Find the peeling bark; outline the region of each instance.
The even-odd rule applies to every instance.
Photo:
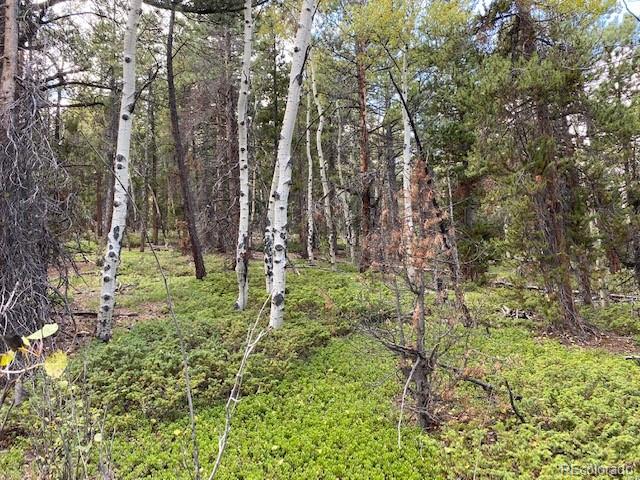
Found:
[[[117,272],[123,236],[126,225],[129,180],[129,156],[135,95],[135,77],[137,26],[141,12],[141,0],[132,0],[128,10],[127,26],[124,40],[123,59],[123,85],[116,153],[115,186],[111,226],[108,236],[108,243],[103,265],[101,293],[96,335],[100,340],[107,341],[111,338],[112,332]]]
[[[273,328],[279,328],[283,324],[286,279],[285,275],[287,242],[288,200],[291,183],[292,168],[291,145],[299,104],[305,63],[308,53],[312,22],[316,7],[315,0],[303,0],[294,45],[286,106],[281,131],[278,153],[277,168],[279,172],[278,184],[275,194],[273,233],[274,240],[273,253],[273,284],[270,317],[269,325]]]

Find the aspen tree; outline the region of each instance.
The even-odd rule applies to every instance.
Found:
[[[270,317],[270,327],[279,328],[283,322],[286,280],[285,272],[286,262],[288,207],[288,200],[291,183],[292,170],[291,151],[292,140],[300,99],[305,62],[307,57],[311,33],[312,22],[316,7],[315,0],[303,0],[300,15],[293,52],[287,99],[278,149],[278,157],[277,168],[279,172],[278,184],[274,197],[273,248],[273,281]]]
[[[306,152],[308,163],[307,190],[307,246],[306,244],[308,260],[310,262],[314,262],[313,243],[314,228],[313,209],[313,160],[311,152],[311,97],[310,91],[307,95],[306,126]]]
[[[124,40],[123,59],[123,83],[118,132],[115,162],[115,182],[112,221],[107,240],[107,249],[105,255],[102,274],[102,283],[96,335],[101,340],[108,341],[112,336],[113,313],[115,302],[116,281],[122,241],[126,224],[129,183],[130,179],[129,168],[129,154],[131,141],[133,113],[135,105],[135,77],[137,26],[141,12],[141,0],[132,0],[128,8],[127,23]]]
[[[242,69],[240,79],[239,97],[237,104],[238,143],[239,149],[239,169],[240,191],[239,196],[240,214],[238,232],[238,238],[236,254],[236,272],[238,284],[238,297],[235,305],[238,310],[244,310],[247,304],[248,296],[249,225],[249,173],[248,150],[248,120],[247,111],[250,83],[252,44],[252,7],[251,0],[246,0],[244,8],[244,28]]]
[[[319,118],[316,134],[316,146],[318,155],[323,196],[323,202],[325,218],[327,226],[329,241],[329,253],[332,269],[336,269],[336,259],[333,217],[331,207],[331,203],[330,188],[327,171],[327,164],[324,155],[322,145],[322,136],[325,120],[324,110],[321,103],[318,93],[314,63],[312,61],[310,65],[312,89],[313,95]]]

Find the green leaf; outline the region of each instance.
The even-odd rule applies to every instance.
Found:
[[[50,324],[46,324],[39,330],[33,333],[26,337],[29,340],[41,340],[45,338],[49,337],[53,335],[58,331],[59,327],[57,323],[52,323]]]
[[[68,359],[67,354],[61,351],[57,351],[47,357],[44,363],[44,369],[47,374],[48,375],[53,378],[56,379],[61,377],[68,364]]]

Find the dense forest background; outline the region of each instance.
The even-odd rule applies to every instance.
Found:
[[[0,478],[540,478],[608,478],[610,467],[620,476],[638,475],[640,294],[640,24],[635,3],[578,0],[469,2],[432,0],[282,1],[49,0],[42,2],[2,0],[0,88],[0,334]],[[128,455],[126,438],[139,442]]]

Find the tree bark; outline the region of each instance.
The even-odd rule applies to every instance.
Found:
[[[19,11],[19,0],[4,0],[4,28],[2,56],[2,73],[0,77],[0,118],[4,122],[9,122],[8,115],[15,100],[16,92],[16,79],[18,67],[18,53],[19,31],[18,15]]]
[[[150,174],[150,167],[149,163],[152,138],[152,133],[148,130],[145,135],[144,154],[144,164],[142,168],[143,182],[142,193],[140,199],[140,243],[139,248],[140,252],[144,252],[147,239],[148,216],[149,208],[148,195],[150,184],[149,176]],[[147,119],[150,123],[152,104],[149,97],[147,100]],[[151,86],[150,85],[148,93],[150,95]]]
[[[314,208],[313,197],[313,160],[311,150],[311,93],[307,92],[306,126],[306,140],[307,170],[307,226],[306,245],[308,261],[313,264],[314,260],[314,254],[313,250],[314,236],[314,223],[313,212]]]
[[[114,192],[113,211],[110,231],[108,235],[108,244],[103,266],[102,283],[96,335],[100,340],[107,341],[111,338],[112,332],[117,272],[121,248],[121,244],[126,224],[129,181],[129,156],[132,128],[132,120],[135,98],[135,77],[137,26],[141,12],[141,0],[132,0],[128,8],[127,25],[124,42],[123,57],[123,86],[116,152],[116,182]]]
[[[159,200],[158,177],[157,173],[158,163],[157,153],[156,134],[155,109],[155,103],[153,87],[151,84],[148,91],[149,101],[149,109],[148,116],[149,124],[151,164],[151,173],[150,184],[152,199],[152,210],[153,214],[152,235],[151,240],[154,245],[158,244],[160,224],[161,220]]]
[[[95,235],[98,240],[102,238],[103,234],[103,201],[103,172],[102,174],[103,165],[99,164],[96,168],[95,175],[95,185],[96,189],[95,196],[95,212],[96,226]]]
[[[413,237],[414,233],[412,200],[411,183],[412,161],[411,134],[411,127],[408,113],[405,108],[402,108],[403,132],[403,166],[402,170],[403,190],[403,233],[406,261],[405,260],[407,275],[410,282],[415,283],[415,272],[413,256]],[[402,83],[402,94],[405,100],[408,101],[408,78],[406,52],[403,56]]]
[[[323,193],[323,202],[325,218],[328,232],[330,263],[334,271],[336,267],[335,234],[335,227],[333,219],[331,204],[331,191],[327,171],[327,165],[322,146],[322,136],[325,120],[324,110],[321,103],[317,90],[315,67],[312,61],[310,65],[311,79],[313,95],[318,113],[319,119],[316,135],[316,145],[319,161],[321,182]]]
[[[291,182],[292,167],[291,152],[292,137],[299,105],[305,63],[308,53],[312,22],[316,7],[315,0],[303,0],[294,45],[286,106],[282,126],[278,151],[278,166],[279,172],[278,185],[275,195],[275,211],[273,227],[274,240],[273,255],[273,282],[270,317],[269,325],[273,328],[280,328],[283,322],[286,288],[286,280],[285,273],[287,240],[288,200]]]
[[[367,112],[366,97],[367,99],[366,71],[364,60],[365,42],[357,38],[355,46],[356,50],[355,54],[358,92],[359,134],[360,175],[362,180],[361,203],[361,255],[359,269],[362,272],[367,270],[370,265],[370,258],[369,249],[367,244],[370,231],[370,217],[371,205],[370,194],[369,163],[370,158],[369,143],[369,135],[366,116]]]
[[[194,203],[192,193],[189,184],[189,178],[187,168],[185,161],[185,154],[180,132],[174,79],[173,64],[173,39],[175,19],[175,10],[172,10],[170,15],[169,28],[167,39],[167,75],[168,95],[172,134],[174,142],[174,154],[178,169],[183,199],[183,206],[185,219],[190,239],[191,249],[195,267],[195,275],[197,279],[202,279],[206,274],[202,253],[202,250],[197,231],[195,219]]]
[[[345,182],[342,164],[342,124],[339,105],[338,103],[336,106],[337,130],[337,143],[336,147],[337,151],[336,158],[336,166],[338,173],[338,177],[341,187],[341,189],[338,195],[342,206],[345,224],[345,239],[349,249],[350,261],[355,264],[356,260],[355,255],[355,236],[353,224],[353,220],[349,203],[349,194],[345,187]]]
[[[278,162],[276,161],[270,189],[266,223],[263,244],[264,255],[265,275],[266,293],[271,294],[273,283],[273,257],[274,235],[273,227],[275,219],[275,206],[279,175],[279,169]]]
[[[114,147],[117,141],[118,128],[119,122],[117,102],[118,98],[118,88],[113,73],[113,69],[111,69],[109,103],[108,115],[106,127],[106,140],[104,150],[105,159],[109,162],[106,166],[106,190],[103,214],[103,225],[102,232],[109,232],[112,221],[115,180],[115,152]],[[108,241],[107,237],[101,238],[103,248]]]
[[[244,31],[243,48],[242,69],[240,77],[240,85],[237,106],[238,111],[237,116],[239,163],[239,178],[240,188],[239,197],[240,213],[239,217],[238,238],[236,253],[236,272],[239,291],[235,306],[239,310],[244,310],[247,304],[249,291],[248,277],[249,249],[249,177],[248,144],[248,118],[247,113],[250,84],[252,45],[252,5],[251,0],[246,0],[244,10]]]

